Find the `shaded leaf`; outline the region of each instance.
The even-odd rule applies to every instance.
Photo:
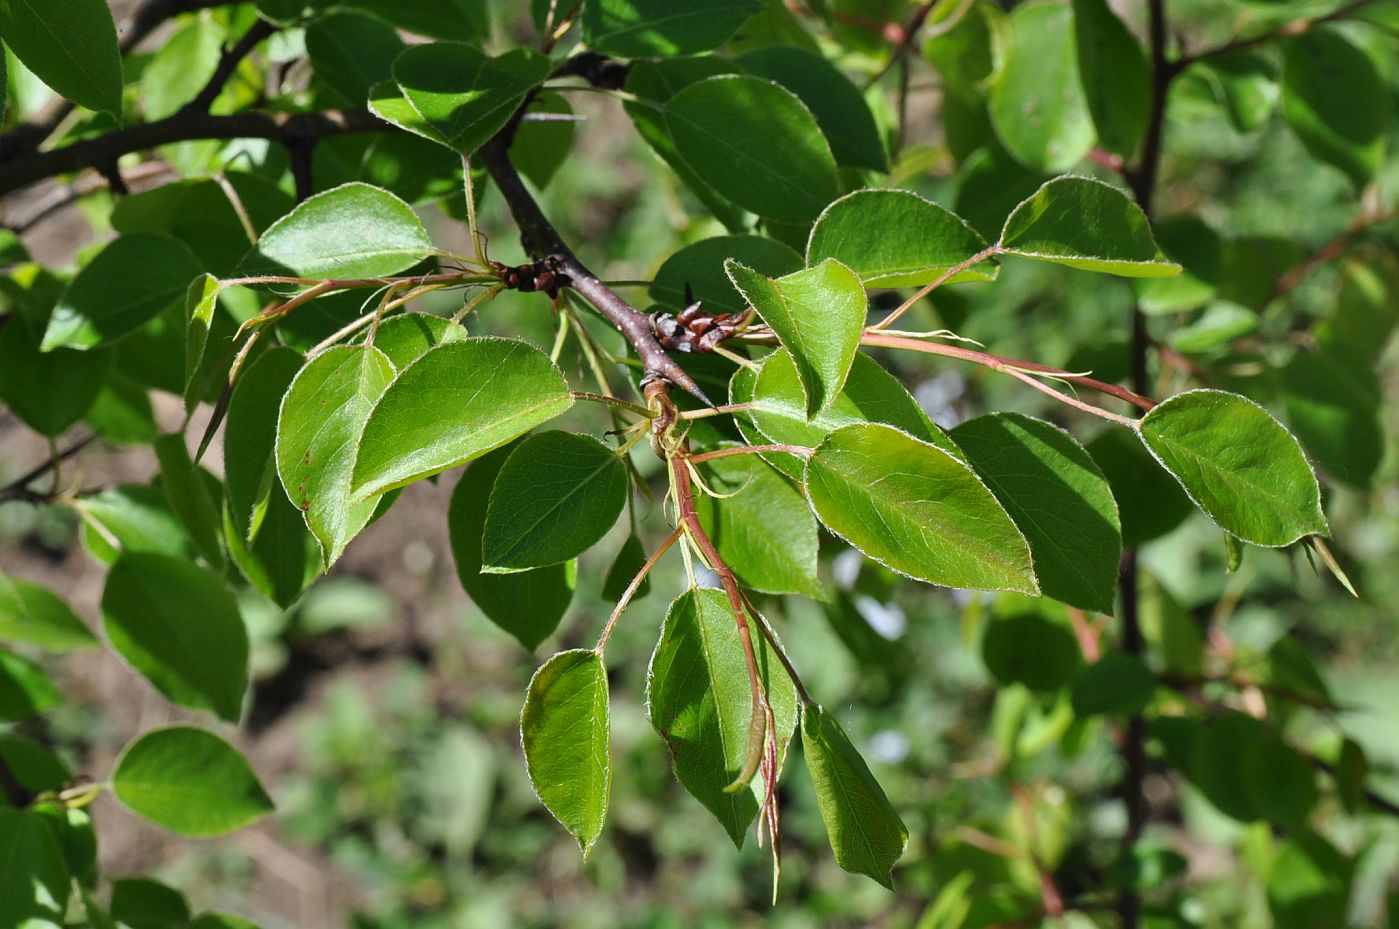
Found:
[[[847,871],[864,874],[892,890],[892,869],[908,845],[908,831],[864,761],[836,720],[822,707],[807,704],[802,710],[802,739],[803,757],[815,788],[817,800],[837,863]]]
[[[589,436],[550,430],[525,439],[513,451],[495,479],[481,541],[485,572],[508,573],[565,562],[591,548],[613,527],[625,504],[628,490],[627,470],[617,452]]]
[[[1343,171],[1359,189],[1377,173],[1384,159],[1391,104],[1385,84],[1368,55],[1336,29],[1322,25],[1284,43],[1281,106],[1284,118],[1313,156]]]
[[[84,416],[99,396],[111,366],[111,357],[106,351],[83,351],[71,348],[61,348],[43,353],[22,317],[10,317],[10,323],[0,328],[0,398],[19,419],[39,433],[48,436],[57,436]],[[41,392],[33,389],[38,383],[46,386]]]
[[[116,30],[111,10],[105,0],[68,0],[58,3],[47,0],[6,0],[0,7],[0,32],[8,48],[41,80],[56,92],[81,106],[120,115],[123,77]]]
[[[275,346],[263,352],[242,373],[230,396],[224,427],[223,458],[227,500],[232,522],[244,541],[255,538],[278,483],[274,455],[280,406],[284,395],[305,362],[301,353],[284,346]],[[280,489],[275,497],[286,497]]]
[[[1078,68],[1085,101],[1101,144],[1107,149],[1129,159],[1134,156],[1147,126],[1152,98],[1150,69],[1145,54],[1136,39],[1104,0],[1073,0],[1074,30]]]
[[[210,709],[226,720],[237,721],[248,682],[249,638],[233,597],[214,575],[188,561],[159,554],[127,552],[111,567],[101,600],[104,625],[109,640],[118,653],[170,700],[185,706]]]
[[[0,572],[0,640],[35,646],[50,651],[62,652],[97,647],[98,641],[86,625],[63,599],[48,588]]]
[[[38,814],[14,809],[0,808],[0,860],[8,863],[0,871],[0,925],[22,927],[26,929],[58,929],[65,925],[65,914],[71,890],[69,874],[60,849],[52,832]]]
[[[367,99],[371,88],[376,84],[391,79],[393,61],[405,46],[394,28],[382,19],[347,9],[318,18],[307,26],[305,32],[306,52],[316,76],[351,102],[359,104]]]
[[[504,125],[526,94],[545,80],[550,70],[549,59],[527,49],[516,49],[495,57],[488,56],[473,46],[459,43],[435,43],[408,47],[393,61],[392,76],[416,112],[454,149],[468,155],[496,134]]]
[[[684,309],[687,284],[694,299],[702,301],[706,313],[739,313],[750,305],[725,273],[726,260],[735,260],[763,275],[774,277],[798,271],[803,265],[801,256],[789,246],[772,239],[754,235],[712,237],[688,245],[668,257],[657,271],[648,292],[652,299],[675,309]]]
[[[1072,703],[1075,714],[1080,717],[1102,714],[1128,716],[1140,712],[1150,700],[1156,685],[1155,677],[1139,657],[1122,652],[1114,651],[1105,655],[1098,661],[1088,666],[1075,685],[1072,694]]]
[[[730,38],[744,22],[762,9],[761,0],[693,0],[680,4],[665,0],[594,0],[583,7],[582,20],[583,38],[588,47],[601,53],[624,58],[668,57],[695,54],[717,48]]]

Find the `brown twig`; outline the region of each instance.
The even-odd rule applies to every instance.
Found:
[[[33,502],[45,502],[47,495],[37,493],[28,489],[28,485],[52,471],[62,462],[75,455],[96,441],[97,435],[91,435],[79,440],[69,447],[52,456],[48,460],[0,488],[0,503],[13,500],[27,500]]]
[[[1375,226],[1395,218],[1399,211],[1390,208],[1376,211],[1366,211],[1355,217],[1343,231],[1314,251],[1279,277],[1263,303],[1267,305],[1291,292],[1317,268],[1342,257],[1354,241]]]
[[[1245,50],[1284,39],[1301,35],[1319,25],[1348,18],[1360,9],[1372,5],[1377,0],[1353,0],[1348,3],[1320,17],[1294,20],[1261,34],[1232,40],[1221,45],[1183,56],[1171,64],[1172,71],[1178,72],[1196,62]]]

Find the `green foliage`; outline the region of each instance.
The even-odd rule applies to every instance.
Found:
[[[109,3],[1,0],[0,470],[0,927],[251,929],[244,918],[199,910],[224,863],[181,890],[150,878],[99,876],[99,794],[183,837],[221,837],[274,812],[253,765],[278,770],[279,829],[352,876],[361,927],[730,924],[768,891],[745,840],[752,825],[795,900],[774,925],[1327,927],[1378,923],[1391,908],[1393,749],[1360,707],[1392,705],[1394,418],[1387,413],[1399,278],[1393,204],[1394,14],[1386,3],[1112,6],[1102,0],[821,0],[534,0],[269,0],[135,6],[120,45]],[[140,733],[80,652],[102,647],[85,618],[98,592],[106,644],[166,701],[246,735],[182,724]],[[442,621],[446,547],[471,609]],[[557,651],[533,675],[517,651]],[[1296,571],[1303,552],[1340,584]],[[294,743],[304,770],[265,748]]]

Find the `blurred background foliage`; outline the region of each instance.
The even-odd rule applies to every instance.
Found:
[[[519,704],[534,666],[552,651],[590,643],[610,608],[601,586],[625,527],[579,563],[577,596],[559,632],[529,656],[462,595],[441,521],[455,477],[415,487],[289,610],[244,593],[257,681],[247,729],[234,735],[278,801],[279,815],[232,842],[198,843],[159,835],[102,799],[99,862],[107,876],[146,875],[180,889],[193,911],[237,911],[262,926],[451,927],[851,927],[1100,926],[1114,887],[1142,886],[1150,925],[1243,929],[1399,925],[1399,818],[1359,794],[1399,800],[1399,429],[1394,397],[1399,355],[1378,323],[1351,334],[1375,353],[1374,370],[1311,371],[1309,346],[1356,318],[1393,321],[1399,296],[1399,229],[1392,218],[1370,225],[1278,299],[1267,299],[1278,279],[1399,188],[1399,163],[1390,157],[1360,203],[1346,175],[1315,160],[1277,116],[1277,52],[1260,46],[1250,112],[1216,72],[1188,72],[1172,89],[1156,215],[1161,244],[1191,272],[1195,295],[1178,282],[1144,287],[1045,264],[1006,261],[998,284],[944,287],[908,328],[949,328],[992,349],[1112,380],[1126,376],[1129,308],[1142,295],[1154,337],[1175,351],[1153,374],[1156,397],[1209,378],[1281,412],[1322,468],[1337,553],[1362,597],[1354,599],[1295,552],[1250,548],[1232,573],[1222,533],[1148,478],[1129,448],[1011,381],[942,360],[882,356],[942,427],[991,410],[1020,410],[1070,425],[1108,471],[1142,547],[1149,667],[1169,684],[1140,693],[1149,731],[1151,824],[1133,856],[1118,856],[1121,718],[1094,714],[1081,643],[1111,640],[1108,622],[1040,603],[914,586],[832,544],[822,547],[828,602],[770,598],[765,603],[810,687],[862,749],[913,836],[893,894],[834,865],[809,783],[793,762],[781,792],[786,829],[781,898],[771,908],[767,856],[750,842],[737,854],[711,816],[676,783],[642,706],[645,669],[666,604],[685,584],[679,563],[663,564],[611,644],[615,776],[611,821],[586,865],[529,789],[518,747]],[[570,102],[588,120],[537,141],[545,208],[586,260],[616,279],[648,280],[670,253],[724,230],[654,157],[613,101],[577,94]],[[1007,210],[1041,180],[1000,148],[985,120],[985,100],[956,95],[917,49],[865,93],[886,139],[905,138],[890,183],[922,192],[994,234]],[[82,655],[54,670],[78,698],[14,733],[42,735],[76,771],[103,770],[129,734],[179,716],[107,657]],[[833,0],[836,29],[772,1],[725,54],[799,32],[864,84],[889,58],[883,24],[907,22],[917,5],[896,0]],[[62,588],[90,616],[101,584],[71,512],[0,504],[0,569]],[[247,5],[182,17],[168,39],[130,57],[147,111],[226,35],[240,35]],[[1169,4],[1172,27],[1192,48],[1217,44],[1245,25],[1305,15],[1319,4],[1182,0]],[[382,163],[400,194],[414,186],[437,241],[465,248],[458,182],[400,152]],[[32,254],[63,266],[107,236],[111,202],[99,191],[24,239]],[[120,415],[114,398],[108,418],[89,422],[109,439],[82,470],[139,484],[151,467],[120,443],[173,411],[169,403]],[[284,184],[287,164],[278,149],[193,143],[164,150],[177,171],[198,174],[211,156]],[[476,328],[551,344],[554,324],[545,300],[507,292],[477,316]],[[1390,98],[1399,93],[1393,41],[1399,6],[1380,3],[1370,24],[1346,27],[1374,59]],[[185,904],[151,884],[120,883],[135,929],[185,925]],[[501,46],[532,31],[522,3],[468,3]],[[9,419],[0,422],[0,479],[15,475],[47,452]],[[319,146],[316,175],[324,187],[360,168],[363,143],[346,137]],[[481,208],[493,259],[522,260],[504,205],[485,191]],[[1269,752],[1274,732],[1339,775],[1291,778],[1294,755]],[[39,104],[11,57],[11,120]],[[1049,919],[1037,907],[1048,887],[1088,909]],[[276,35],[267,58],[288,63],[301,54],[303,33]],[[223,105],[233,110],[265,80],[251,65]],[[641,515],[643,535],[658,540],[663,521],[656,503]],[[1113,5],[1140,35],[1142,4]],[[620,351],[617,335],[598,323],[595,338]],[[899,123],[899,80],[907,80],[906,119]],[[8,280],[7,305],[24,298]]]

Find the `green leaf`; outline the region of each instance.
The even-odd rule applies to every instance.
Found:
[[[123,82],[122,67],[112,12],[104,0],[68,0],[58,3],[47,0],[5,0],[0,6],[0,32],[9,48],[29,70],[56,92],[83,107],[120,115]]]
[[[107,344],[135,331],[188,293],[192,281],[203,272],[201,264],[184,244],[167,236],[136,234],[119,237],[106,246],[74,278],[55,307],[40,347],[45,352],[61,347],[85,349]]]
[[[352,499],[350,480],[358,442],[374,405],[394,377],[394,368],[383,353],[370,346],[333,346],[310,359],[292,381],[282,402],[277,427],[275,455],[278,475],[290,501],[303,512],[307,526],[320,543],[326,567],[335,564],[351,539],[369,522],[379,501],[371,498]]]
[[[1277,106],[1280,93],[1277,66],[1271,59],[1255,52],[1243,51],[1211,58],[1202,64],[1218,89],[1233,125],[1239,132],[1253,132],[1266,124]]]
[[[183,559],[150,553],[128,552],[116,561],[108,575],[101,605],[107,637],[116,651],[170,700],[184,706],[210,709],[226,720],[237,721],[248,682],[249,637],[232,595],[214,575]]]
[[[277,345],[260,354],[239,378],[230,396],[224,430],[223,455],[227,502],[233,524],[244,541],[255,538],[277,482],[274,451],[279,410],[283,396],[305,362],[300,352]],[[286,496],[279,491],[275,497]]]
[[[551,69],[548,59],[528,49],[516,49],[496,57],[489,57],[473,46],[457,43],[435,43],[408,47],[393,61],[393,77],[412,106],[452,148],[468,155],[502,129],[524,96],[544,81]]]
[[[1270,736],[1267,727],[1257,719],[1238,712],[1230,712],[1199,722],[1190,745],[1190,752],[1184,772],[1190,780],[1219,811],[1230,818],[1245,822],[1257,819],[1260,814],[1256,803],[1255,788],[1244,776],[1244,763],[1254,746],[1261,740]]]
[[[153,442],[159,433],[148,392],[143,386],[117,373],[112,373],[96,399],[85,415],[84,420],[107,441],[119,445],[147,445]]]
[[[213,20],[200,17],[190,20],[163,40],[141,72],[138,95],[147,120],[154,121],[174,115],[184,106],[193,101],[200,91],[214,75],[219,65],[226,35],[222,26]]]
[[[515,637],[527,649],[532,651],[554,632],[572,600],[576,579],[576,565],[571,562],[512,574],[482,574],[482,536],[492,489],[499,473],[512,450],[507,446],[479,458],[468,467],[454,490],[447,515],[449,537],[458,575],[463,587],[476,605],[492,622]]]
[[[221,536],[220,498],[217,502],[210,486],[218,488],[217,479],[192,463],[183,433],[172,433],[158,437],[153,444],[162,475],[162,483],[172,510],[178,517],[197,552],[212,568],[221,569],[226,561]]]
[[[353,473],[352,492],[357,499],[364,499],[461,465],[502,445],[567,411],[574,403],[562,374],[543,352],[521,341],[495,338],[474,338],[433,348],[398,375],[374,408],[365,427]]]
[[[1074,29],[1078,68],[1086,103],[1100,142],[1107,149],[1129,159],[1134,156],[1147,126],[1152,98],[1150,69],[1145,54],[1136,39],[1104,0],[1073,0]]]
[[[250,585],[283,609],[290,607],[304,590],[321,573],[323,565],[319,544],[307,528],[301,514],[281,492],[268,496],[255,539],[250,542],[239,532],[227,503],[223,509],[223,525],[230,558]]]
[[[980,103],[986,84],[994,79],[999,72],[1008,51],[1011,39],[1009,18],[995,3],[976,0],[951,24],[947,20],[960,15],[957,7],[948,12],[935,6],[928,23],[934,27],[923,47],[924,58],[941,74],[947,88],[954,94]]]
[[[864,874],[892,890],[892,869],[908,845],[908,831],[864,761],[834,717],[820,706],[806,705],[802,712],[802,742],[803,756],[815,789],[817,801],[837,863],[846,871]]]
[[[1349,260],[1341,270],[1341,283],[1334,311],[1314,326],[1314,335],[1319,346],[1329,357],[1369,367],[1376,363],[1386,347],[1399,320],[1399,260],[1393,257],[1375,259],[1367,257]]]
[[[208,837],[222,835],[244,828],[271,812],[275,807],[244,757],[233,747],[211,732],[188,726],[173,726],[147,732],[127,747],[117,762],[112,777],[114,795],[124,806],[164,828],[187,837]]]
[[[843,388],[858,350],[867,310],[865,291],[857,275],[837,260],[829,257],[819,265],[773,280],[730,259],[724,266],[736,288],[743,294],[774,332],[793,360],[805,394],[807,417],[813,417],[829,409]]]
[[[1377,174],[1384,160],[1391,103],[1386,85],[1368,55],[1336,29],[1322,25],[1284,43],[1281,106],[1284,119],[1314,157],[1343,171],[1359,189]]]
[[[1323,472],[1333,480],[1362,491],[1368,490],[1384,456],[1385,442],[1381,418],[1382,389],[1379,378],[1371,371],[1317,352],[1298,351],[1282,370],[1282,391],[1288,420],[1303,445]]]
[[[484,570],[490,573],[509,573],[561,563],[577,557],[597,543],[613,527],[625,504],[628,490],[628,473],[617,451],[588,436],[559,431],[548,431],[527,438],[514,449],[495,480],[482,536]]]
[[[32,811],[39,815],[54,835],[71,876],[83,887],[94,887],[97,876],[97,840],[91,817],[86,810],[68,808],[62,803],[45,800],[34,802],[31,806]]]
[[[398,85],[392,81],[383,81],[371,86],[369,93],[368,108],[378,117],[388,123],[422,138],[444,146],[450,147],[445,136],[435,128],[415,110]]]
[[[84,522],[82,541],[94,558],[108,564],[115,562],[121,552],[148,552],[192,559],[193,553],[182,525],[170,508],[167,496],[158,484],[150,485],[129,485],[108,489],[80,500],[78,511]]]
[[[373,340],[374,347],[384,353],[396,369],[401,371],[428,351],[438,345],[465,340],[469,334],[464,327],[447,319],[422,313],[409,313],[387,319],[380,324]]]
[[[1178,274],[1181,266],[1165,259],[1154,241],[1144,212],[1123,193],[1112,186],[1090,178],[1069,176],[1050,180],[1008,216],[999,243],[1002,252],[1087,270],[1132,277],[1162,277]]]
[[[857,191],[830,203],[811,230],[805,261],[811,266],[833,257],[855,271],[866,285],[884,287],[915,287],[925,285],[988,246],[984,239],[962,219],[933,202],[909,191],[883,189]],[[987,260],[956,274],[945,283],[994,280],[998,270],[994,260]]]
[[[111,365],[111,356],[105,351],[89,352],[66,348],[41,353],[39,345],[22,317],[12,316],[9,323],[0,329],[0,400],[24,423],[45,436],[56,437],[84,416],[100,394]],[[35,390],[35,385],[45,385],[43,390]]]
[[[746,831],[757,812],[764,787],[756,776],[750,790],[725,790],[742,772],[748,753],[748,737],[752,700],[746,662],[733,610],[724,592],[712,589],[690,589],[671,603],[648,671],[647,704],[651,724],[668,745],[678,780],[720,821],[737,847],[742,847]],[[794,685],[763,636],[748,619],[759,674],[774,713],[780,760],[797,722],[797,698]]]
[[[735,60],[737,67],[745,73],[777,83],[794,93],[809,109],[829,142],[835,161],[842,167],[885,172],[889,170],[888,157],[878,128],[862,93],[848,77],[823,55],[801,47],[774,45],[745,53]]]
[[[137,929],[168,929],[175,926],[184,926],[192,916],[188,902],[181,892],[162,882],[141,876],[113,880],[110,907],[112,917],[122,925]]]
[[[601,594],[603,600],[615,604],[619,601],[637,574],[644,565],[648,557],[645,547],[637,535],[631,534],[623,544],[614,559],[605,577]],[[649,575],[641,581],[632,597],[632,602],[639,601],[649,594],[651,585]]]
[[[0,861],[7,863],[0,871],[0,925],[20,927],[24,929],[61,929],[65,924],[65,915],[71,891],[70,877],[61,852],[53,833],[38,814],[19,810],[0,808]]]
[[[63,599],[47,588],[0,572],[0,640],[36,646],[47,651],[62,652],[97,647],[98,641],[86,625]]]
[[[405,30],[436,39],[475,41],[489,41],[491,31],[490,14],[487,5],[479,0],[383,0],[349,0],[348,6],[371,13]]]
[[[392,62],[404,48],[404,44],[393,27],[380,18],[346,9],[318,18],[305,28],[306,52],[316,76],[349,101],[360,104],[367,99],[373,86],[392,77]]]
[[[1092,119],[1084,96],[1074,40],[1074,17],[1072,7],[1051,2],[1033,2],[1017,7],[1010,15],[1012,35],[1008,57],[990,93],[989,112],[994,130],[1009,152],[1025,165],[1049,172],[1067,170],[1087,154],[1095,139]]]
[[[785,350],[779,350],[763,360],[755,379],[747,368],[736,371],[731,384],[731,403],[751,403],[751,409],[737,417],[740,424],[749,424],[752,444],[772,443],[816,447],[832,432],[843,426],[869,422],[886,423],[961,458],[961,453],[942,430],[932,422],[900,381],[866,354],[857,352],[843,391],[827,411],[807,420],[806,401],[794,362]],[[763,456],[790,477],[801,479],[803,463],[790,455],[778,453]]]
[[[526,122],[521,124],[516,131],[508,152],[511,161],[522,176],[539,189],[545,188],[557,172],[571,157],[577,123],[573,121],[552,120],[544,122]],[[532,98],[528,110],[529,114],[551,114],[559,116],[574,116],[574,107],[559,93],[539,93]]]
[[[350,183],[313,195],[269,227],[239,266],[240,273],[247,275],[280,275],[316,279],[369,278],[393,275],[416,264],[432,253],[432,244],[421,222],[408,205],[387,191],[361,183]]]
[[[1163,314],[1198,308],[1212,299],[1216,293],[1224,257],[1224,244],[1220,234],[1198,217],[1183,215],[1168,218],[1155,225],[1155,236],[1166,256],[1182,265],[1182,274],[1172,278],[1152,278],[1143,280],[1136,286],[1143,311],[1150,314]]]
[[[591,650],[577,649],[556,654],[537,670],[529,684],[521,718],[522,745],[529,777],[542,803],[577,840],[586,859],[603,828],[610,800],[611,768],[609,697],[607,677],[601,656]]]
[[[1266,886],[1268,905],[1276,929],[1308,929],[1344,925],[1351,907],[1352,891],[1351,884],[1356,864],[1321,836],[1308,830],[1277,846],[1267,875]]]
[[[1125,430],[1102,431],[1089,445],[1088,450],[1111,486],[1119,513],[1123,547],[1134,548],[1165,535],[1181,524],[1194,510],[1192,503],[1175,480],[1155,460],[1136,437]]]
[[[222,288],[217,278],[207,273],[191,281],[186,292],[186,342],[184,404],[187,412],[197,405],[204,388],[201,378],[203,371],[202,366],[210,328]]]
[[[1263,546],[1282,547],[1310,534],[1330,534],[1322,511],[1317,480],[1296,439],[1263,408],[1241,396],[1216,390],[1191,390],[1160,403],[1138,422],[1142,440],[1153,455],[1180,483],[1192,500],[1221,527],[1244,541]]]
[[[825,595],[818,576],[818,530],[816,520],[799,491],[754,454],[713,460],[703,464],[705,482],[718,496],[701,495],[696,504],[701,523],[725,562],[731,566],[745,587],[772,594],[791,593],[824,600]]]
[[[743,23],[763,9],[760,0],[693,0],[680,4],[665,0],[595,0],[584,5],[582,17],[583,39],[588,48],[603,54],[624,58],[670,57],[695,54],[716,48],[728,40]]]
[[[702,180],[737,205],[772,220],[794,223],[810,222],[841,190],[834,156],[814,117],[794,94],[776,84],[748,76],[720,75],[693,83],[676,93],[665,106],[665,124],[681,156]]]
[[[1021,610],[996,617],[988,625],[981,644],[983,661],[994,678],[1004,687],[1020,685],[1038,693],[1049,694],[1067,686],[1078,673],[1082,664],[1081,650],[1066,619],[1041,612]]]
[[[1066,432],[1049,423],[1020,414],[998,413],[963,422],[950,435],[1028,541],[1042,594],[1081,609],[1112,614],[1122,545],[1119,517],[1110,486],[1090,455]]]
[[[1103,714],[1118,716],[1129,716],[1140,712],[1150,701],[1156,686],[1156,678],[1139,657],[1122,652],[1114,651],[1105,655],[1098,661],[1088,666],[1075,685],[1072,694],[1072,703],[1075,715],[1082,717]]]
[[[6,734],[0,736],[0,760],[9,768],[18,784],[32,793],[60,790],[73,775],[72,771],[60,756],[38,742],[20,735]]]
[[[842,427],[831,434],[807,462],[805,476],[807,494],[817,515],[829,529],[878,562],[910,577],[943,586],[1039,593],[1028,544],[1002,506],[968,466],[948,452],[888,426],[867,424]]]
[[[1306,758],[1286,743],[1278,734],[1270,732],[1251,743],[1243,759],[1242,770],[1246,788],[1251,791],[1254,805],[1260,815],[1296,830],[1305,829],[1310,815],[1318,801],[1315,773]]]
[[[17,655],[0,650],[0,722],[14,722],[35,716],[62,703],[64,698],[57,686],[38,665]]]
[[[772,239],[754,235],[712,237],[687,245],[666,259],[656,273],[648,292],[653,300],[675,309],[683,309],[686,304],[685,293],[688,284],[693,298],[702,302],[706,313],[740,313],[748,307],[748,302],[735,287],[724,270],[726,260],[735,260],[764,275],[779,276],[794,272],[803,267],[802,257],[789,246]]]

